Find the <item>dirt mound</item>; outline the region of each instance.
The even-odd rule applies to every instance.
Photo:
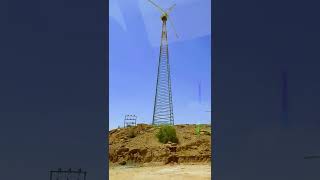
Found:
[[[120,128],[109,131],[109,161],[110,165],[126,165],[130,164],[159,163],[163,164],[174,163],[211,162],[211,125],[202,125],[200,135],[195,134],[196,125],[175,125],[175,127],[179,143],[170,143],[164,144],[160,143],[156,137],[156,133],[159,131],[159,127],[157,127],[145,124],[138,124],[137,126],[126,128]]]

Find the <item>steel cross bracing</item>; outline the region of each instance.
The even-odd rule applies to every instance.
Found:
[[[136,124],[137,116],[135,115],[126,115],[124,121],[124,128],[131,126],[136,126]]]
[[[166,16],[162,16],[162,32],[161,39],[160,52],[157,77],[156,92],[154,104],[153,120],[152,124],[158,125],[161,124],[169,124],[173,125],[174,123],[173,109],[172,98],[171,84],[170,71],[167,36],[166,23],[167,18]]]

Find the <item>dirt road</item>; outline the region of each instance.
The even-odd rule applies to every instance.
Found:
[[[167,165],[165,166],[143,167],[133,167],[131,168],[122,166],[118,167],[113,167],[109,169],[109,176],[110,180],[123,180],[127,179],[132,180],[207,180],[211,179],[211,165]]]

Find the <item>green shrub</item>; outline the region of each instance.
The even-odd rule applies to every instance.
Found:
[[[201,125],[196,125],[195,132],[195,134],[199,136],[200,135]]]
[[[174,127],[169,125],[162,125],[164,126],[160,126],[159,132],[156,135],[157,139],[158,137],[159,142],[164,143],[168,143],[166,142],[170,141],[174,143],[178,143],[178,139],[176,135],[176,131]]]

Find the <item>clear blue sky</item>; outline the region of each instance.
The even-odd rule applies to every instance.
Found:
[[[112,129],[123,125],[123,119],[126,114],[134,114],[138,116],[138,123],[151,123],[152,119],[153,107],[156,83],[157,67],[159,51],[161,28],[160,12],[146,0],[110,0],[109,13],[109,128]],[[173,107],[175,124],[186,124],[207,123],[211,122],[210,112],[205,112],[211,109],[211,0],[205,0],[199,1],[195,0],[159,1],[154,1],[165,9],[176,3],[176,6],[171,15],[172,20],[179,35],[179,40],[174,36],[172,27],[168,24],[169,54],[169,58],[171,69],[172,88],[173,98]],[[199,98],[198,84],[201,80],[201,104]]]

